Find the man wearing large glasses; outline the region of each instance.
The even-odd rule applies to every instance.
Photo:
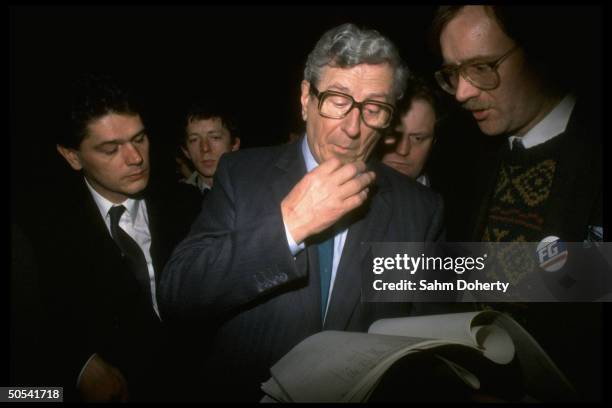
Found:
[[[259,385],[268,379],[270,367],[300,341],[321,330],[365,331],[373,320],[394,313],[416,313],[409,303],[377,305],[361,302],[362,276],[371,276],[371,264],[362,244],[370,242],[417,242],[438,240],[441,236],[442,204],[439,196],[387,167],[368,158],[384,130],[391,122],[395,103],[403,91],[407,72],[394,45],[376,31],[360,29],[349,23],[326,32],[308,57],[301,87],[301,109],[307,132],[299,141],[288,145],[226,154],[221,159],[212,189],[187,239],[177,247],[161,281],[161,304],[167,319],[191,317],[217,328],[208,339],[212,341],[204,366],[206,373],[215,373],[201,381],[213,385],[203,398],[258,401],[263,396]]]
[[[563,82],[568,77],[558,78],[554,74],[562,69],[561,64],[544,61],[559,38],[559,30],[570,31],[577,21],[552,26],[562,15],[549,8],[540,11],[513,6],[443,6],[438,9],[433,21],[433,30],[444,64],[434,75],[441,88],[452,96],[472,115],[484,135],[508,137],[508,142],[494,161],[497,168],[487,168],[479,173],[491,174],[483,183],[483,196],[489,201],[483,205],[475,205],[483,211],[474,217],[473,234],[465,240],[506,241],[539,241],[549,235],[556,235],[566,241],[602,240],[602,228],[601,141],[597,121],[587,116],[590,110],[576,104],[576,99]],[[544,25],[537,17],[544,17],[551,22]]]
[[[470,112],[484,135],[508,137],[500,152],[489,162],[482,156],[476,173],[481,177],[476,183],[472,233],[467,233],[463,240],[503,242],[519,241],[538,242],[548,236],[555,236],[566,242],[602,241],[602,173],[600,119],[593,117],[590,109],[567,90],[567,79],[581,74],[557,75],[578,52],[572,46],[588,46],[579,40],[579,30],[586,30],[580,23],[581,9],[525,8],[480,5],[476,6],[442,6],[436,12],[432,30],[443,60],[442,67],[434,74],[439,85]],[[509,310],[538,340],[578,389],[580,396],[589,399],[601,397],[601,378],[597,373],[601,358],[600,304],[532,304]],[[514,264],[524,266],[507,271],[516,286],[529,274],[542,273],[532,257],[525,255],[524,263],[515,257]],[[571,277],[567,268],[554,279],[564,282],[566,289],[578,290],[577,282],[584,281],[585,268],[574,268],[579,275]],[[580,360],[571,358],[567,350],[583,339],[589,339]],[[584,324],[583,316],[588,316],[589,333],[576,329]],[[469,200],[468,193],[463,191],[462,201]],[[554,57],[561,62],[547,61],[546,57]]]

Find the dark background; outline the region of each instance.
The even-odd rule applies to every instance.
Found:
[[[415,69],[431,72],[436,60],[427,52],[424,38],[433,10],[431,6],[409,7],[388,6],[384,7],[347,6],[325,7],[285,6],[127,7],[56,7],[23,7],[11,9],[10,31],[12,184],[21,195],[25,193],[23,185],[50,175],[46,169],[54,168],[53,174],[69,166],[60,162],[54,147],[55,133],[64,131],[59,115],[65,106],[67,84],[81,72],[107,72],[131,84],[146,101],[145,123],[151,132],[152,154],[158,165],[173,171],[171,157],[185,104],[195,95],[225,100],[237,113],[243,136],[243,148],[284,142],[290,130],[301,125],[299,114],[299,87],[306,57],[324,31],[341,23],[350,22],[376,28],[398,43],[405,58],[410,60]]]
[[[185,107],[193,97],[206,97],[223,101],[236,111],[242,131],[242,148],[284,143],[290,131],[300,127],[299,88],[306,57],[324,31],[342,23],[351,22],[378,30],[395,42],[411,70],[431,80],[440,62],[428,46],[427,34],[435,6],[365,5],[303,6],[251,5],[228,6],[26,6],[10,8],[9,31],[10,107],[10,178],[12,211],[18,213],[44,189],[58,186],[54,182],[72,171],[55,150],[56,134],[67,131],[62,119],[67,107],[68,86],[75,76],[85,72],[109,73],[132,86],[147,104],[144,119],[150,135],[154,179],[175,177],[173,157]],[[519,14],[529,16],[543,13],[542,32],[561,17],[569,21],[564,38],[546,47],[560,62],[550,73],[565,78],[596,107],[601,106],[602,38],[603,6],[569,7],[536,7],[525,7]],[[494,150],[503,138],[487,138],[479,134],[473,121],[447,97],[450,121],[432,156],[433,171],[442,175],[442,183],[453,184],[445,174],[467,173],[484,149]]]
[[[222,100],[233,107],[238,115],[244,148],[283,143],[290,131],[300,126],[299,89],[306,57],[325,30],[346,22],[377,29],[393,41],[412,70],[430,79],[441,61],[428,49],[426,37],[435,6],[365,5],[303,6],[247,5],[209,6],[137,6],[22,6],[9,8],[9,81],[10,191],[11,221],[26,224],[32,211],[44,203],[40,199],[63,193],[61,180],[72,171],[55,150],[56,135],[67,130],[61,119],[66,112],[68,85],[76,75],[86,72],[109,73],[131,84],[147,103],[144,119],[151,138],[153,173],[163,178],[173,178],[176,137],[180,134],[183,109],[192,97],[203,96]],[[558,55],[559,65],[553,74],[565,77],[583,101],[591,103],[595,111],[604,106],[603,27],[606,7],[593,5],[578,7],[549,6],[550,19],[542,19],[542,33],[546,32],[559,12],[574,17],[552,51]],[[439,138],[431,159],[434,173],[442,176],[441,188],[456,195],[443,198],[450,203],[462,202],[460,182],[470,183],[472,166],[484,152],[494,151],[503,138],[484,137],[478,131],[473,120],[455,106],[448,97],[449,120]]]

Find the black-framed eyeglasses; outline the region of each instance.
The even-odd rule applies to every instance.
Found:
[[[318,110],[321,116],[333,119],[340,119],[346,117],[351,110],[355,107],[359,109],[361,118],[366,125],[372,128],[381,129],[388,127],[393,116],[394,109],[393,105],[379,101],[367,100],[360,102],[355,101],[353,97],[345,93],[329,90],[319,92],[313,84],[310,84],[310,93],[319,99]]]
[[[490,62],[474,62],[463,64],[456,66],[446,66],[435,72],[435,77],[438,83],[443,90],[453,95],[456,93],[459,81],[459,75],[476,87],[482,90],[491,90],[497,88],[500,83],[500,77],[497,69],[506,58],[519,48],[517,45],[495,60]]]

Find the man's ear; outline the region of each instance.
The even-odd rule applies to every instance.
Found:
[[[301,95],[300,99],[301,103],[301,112],[303,120],[305,121],[307,120],[308,104],[310,96],[310,85],[309,81],[305,80],[304,79],[301,83]]]
[[[240,142],[241,142],[239,137],[235,137],[234,140],[233,144],[231,148],[231,151],[235,151],[239,150],[240,146]]]
[[[74,149],[65,147],[60,145],[55,145],[58,152],[69,164],[73,169],[78,171],[83,168],[78,152]]]

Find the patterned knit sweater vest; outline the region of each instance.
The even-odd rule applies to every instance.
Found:
[[[555,177],[559,155],[560,139],[558,137],[544,143],[524,150],[505,148],[503,153],[494,190],[489,202],[488,211],[482,241],[491,242],[539,242],[545,235],[544,227],[546,210]]]

